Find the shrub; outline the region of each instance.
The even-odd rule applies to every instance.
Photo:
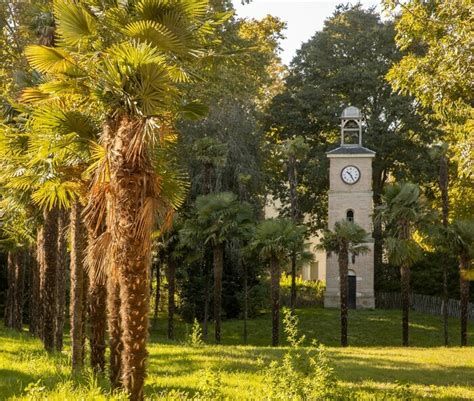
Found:
[[[328,356],[323,346],[314,341],[311,347],[302,347],[301,345],[305,340],[304,336],[300,336],[298,330],[298,318],[285,308],[283,312],[284,316],[283,322],[285,331],[290,347],[280,360],[272,361],[268,367],[263,368],[264,384],[264,393],[261,398],[269,401],[278,400],[327,400],[338,399],[338,385],[333,370],[330,365]]]

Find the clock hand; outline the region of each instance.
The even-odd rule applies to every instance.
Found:
[[[350,172],[348,170],[347,172],[351,178],[352,179],[354,180],[354,178]]]

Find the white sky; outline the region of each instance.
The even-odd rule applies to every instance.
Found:
[[[322,29],[324,20],[332,15],[337,5],[342,3],[347,4],[348,0],[308,0],[304,1],[296,0],[253,0],[251,4],[242,5],[240,0],[233,0],[234,6],[239,17],[246,17],[260,19],[264,17],[268,14],[278,17],[288,23],[285,35],[287,39],[282,42],[281,46],[283,50],[281,56],[284,63],[288,64],[302,44],[311,38],[315,32]],[[365,8],[372,6],[379,6],[380,0],[360,0]]]

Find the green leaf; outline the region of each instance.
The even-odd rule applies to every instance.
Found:
[[[76,2],[65,0],[56,0],[54,3],[54,11],[58,26],[58,31],[63,41],[68,45],[75,46],[88,43],[97,34],[97,25],[94,16],[82,5]]]

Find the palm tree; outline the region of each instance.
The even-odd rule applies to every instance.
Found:
[[[448,245],[451,251],[457,254],[459,262],[460,284],[461,321],[461,346],[467,346],[467,335],[468,313],[470,286],[469,275],[471,268],[470,264],[474,254],[474,220],[455,220],[448,228],[445,237],[447,239]]]
[[[224,260],[224,251],[226,243],[232,239],[241,235],[249,229],[252,218],[252,210],[249,204],[239,202],[235,194],[227,192],[223,193],[217,193],[198,197],[196,201],[196,216],[193,220],[188,220],[181,232],[185,243],[195,243],[201,241],[205,244],[211,244],[213,255],[214,279],[214,305],[215,339],[218,344],[221,340],[221,312],[222,280]]]
[[[298,224],[301,218],[298,206],[298,173],[297,171],[298,161],[304,158],[308,151],[309,147],[302,137],[298,136],[284,142],[282,146],[282,153],[287,159],[286,163],[290,194],[290,201],[291,217],[295,224]],[[291,289],[290,306],[294,313],[296,301],[296,274],[297,256],[295,252],[291,256]]]
[[[340,300],[341,344],[344,347],[348,345],[348,340],[347,336],[348,328],[348,277],[349,255],[356,256],[368,252],[369,248],[364,244],[369,242],[368,233],[361,227],[355,223],[347,220],[342,220],[335,223],[334,230],[329,230],[325,231],[317,248],[321,250],[325,250],[329,254],[338,254],[340,291]]]
[[[413,231],[422,224],[426,216],[419,188],[416,184],[408,183],[400,184],[396,183],[385,188],[382,198],[383,202],[381,206],[376,209],[376,219],[384,224],[387,236],[385,240],[385,246],[390,263],[400,268],[401,282],[402,310],[402,340],[403,346],[408,346],[409,340],[409,318],[410,296],[410,268],[422,255],[421,248],[413,238]]]
[[[111,274],[118,278],[120,288],[123,350],[122,355],[122,383],[132,400],[143,399],[143,385],[146,372],[149,296],[149,272],[152,228],[160,214],[164,218],[169,205],[162,197],[162,180],[157,174],[154,152],[163,136],[168,132],[176,111],[196,114],[198,110],[193,104],[183,105],[182,83],[190,80],[186,68],[195,65],[199,57],[206,55],[205,48],[216,29],[228,16],[209,16],[208,0],[182,0],[170,2],[147,0],[123,2],[81,3],[57,0],[54,9],[60,48],[36,46],[26,49],[31,66],[53,77],[53,81],[30,92],[28,96],[43,96],[45,92],[83,93],[88,101],[92,99],[102,106],[104,118],[101,140],[106,156],[96,173],[102,175],[106,170],[107,190],[107,231],[103,234],[111,239],[107,259],[110,263]],[[105,242],[102,236],[96,240]]]
[[[298,226],[292,221],[288,219],[279,218],[266,220],[260,223],[256,228],[254,236],[249,245],[250,249],[256,251],[260,259],[269,266],[271,282],[272,322],[272,345],[277,346],[279,342],[280,302],[280,282],[282,265],[286,263],[289,259],[291,254],[296,250],[304,248],[304,240],[307,229],[303,226]]]

